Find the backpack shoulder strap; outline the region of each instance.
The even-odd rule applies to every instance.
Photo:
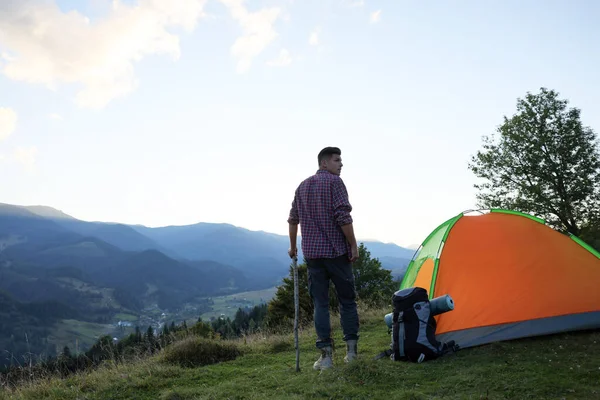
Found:
[[[405,329],[403,321],[403,313],[402,311],[395,313],[394,312],[393,332],[392,334],[394,339],[393,341],[393,346],[392,350],[395,357],[402,359],[405,355],[404,347],[405,333]]]
[[[378,360],[385,357],[388,357],[394,352],[390,349],[388,349],[380,353],[376,356],[375,356],[374,360]]]

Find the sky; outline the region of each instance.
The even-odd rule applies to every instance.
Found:
[[[344,166],[341,177],[348,188],[356,237],[411,246],[420,244],[435,226],[463,211],[476,208],[475,177],[467,167],[472,156],[481,148],[483,136],[492,134],[505,118],[515,114],[517,99],[546,86],[581,110],[583,123],[600,132],[600,24],[600,3],[593,0],[483,1],[251,0],[1,0],[0,5],[0,203],[52,206],[79,219],[159,226],[217,222],[286,235],[288,214],[296,186],[317,170],[317,154],[325,146],[341,147]]]

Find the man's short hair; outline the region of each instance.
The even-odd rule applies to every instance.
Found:
[[[323,159],[327,158],[331,158],[334,155],[341,155],[341,150],[337,147],[326,147],[320,151],[318,155],[318,165],[320,166]]]

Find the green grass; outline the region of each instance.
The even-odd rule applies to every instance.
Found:
[[[241,354],[231,361],[200,367],[179,366],[165,361],[165,353],[124,365],[107,364],[94,372],[65,379],[43,381],[11,391],[0,392],[0,399],[259,399],[269,398],[284,399],[328,398],[335,399],[600,399],[600,332],[580,332],[499,343],[463,350],[440,359],[419,364],[393,362],[388,359],[373,360],[374,356],[388,347],[390,338],[383,320],[384,311],[361,312],[361,336],[358,361],[345,366],[342,360],[345,354],[337,320],[332,319],[336,334],[335,369],[320,373],[311,369],[317,354],[314,347],[314,330],[309,328],[301,332],[300,372],[295,372],[295,353],[292,335],[255,335],[228,343],[239,347]]]
[[[124,321],[128,321],[133,322],[138,321],[138,317],[134,315],[125,313],[117,313],[114,318],[116,320]]]
[[[260,304],[262,302],[266,302],[270,300],[274,297],[277,287],[267,289],[238,293],[229,295],[213,297],[214,304],[211,305],[212,311],[201,314],[201,318],[204,320],[208,320],[212,317],[217,318],[223,313],[226,317],[233,317],[239,308],[246,306],[253,307]]]
[[[113,332],[115,328],[109,324],[101,324],[72,320],[61,320],[53,327],[51,336],[47,340],[56,346],[61,350],[64,346],[68,346],[74,353],[78,346],[80,350],[85,347],[88,348],[94,344],[101,335]]]

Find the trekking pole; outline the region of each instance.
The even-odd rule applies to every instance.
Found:
[[[294,332],[295,339],[296,359],[296,372],[300,372],[299,361],[299,343],[298,336],[299,314],[299,291],[297,258],[295,255],[293,258],[294,286],[294,297],[295,309]]]

